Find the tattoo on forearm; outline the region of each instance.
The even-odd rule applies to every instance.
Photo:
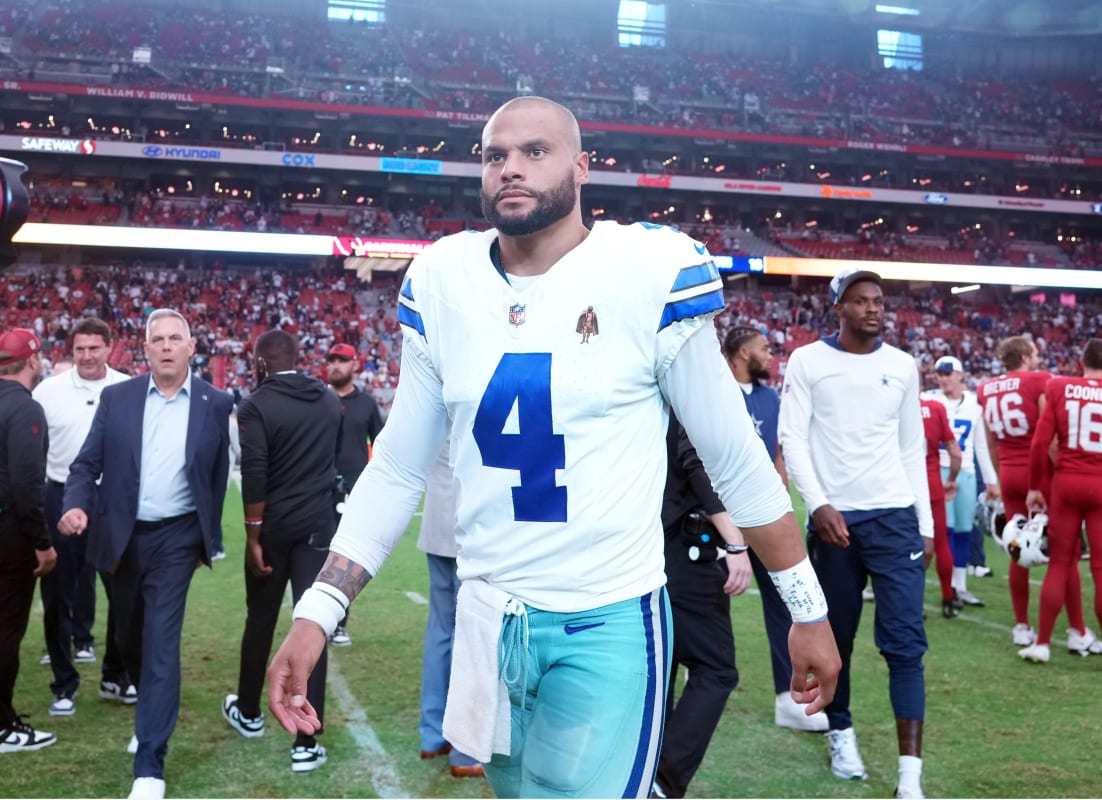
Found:
[[[354,599],[370,580],[372,576],[361,566],[353,562],[345,556],[330,553],[322,570],[317,576],[317,580],[335,587],[345,594],[350,600]]]

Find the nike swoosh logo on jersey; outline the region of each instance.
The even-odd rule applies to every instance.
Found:
[[[694,246],[698,254],[702,255],[706,252],[707,246],[704,244],[697,243]]]
[[[913,561],[923,556],[923,551],[917,551],[919,552],[909,554],[909,559]]]
[[[576,625],[568,624],[570,623],[564,625],[564,630],[567,635],[572,635],[587,630],[603,626],[606,622],[600,622]]]

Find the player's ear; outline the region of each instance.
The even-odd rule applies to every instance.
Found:
[[[578,153],[575,159],[575,179],[577,184],[580,185],[588,183],[589,173],[589,153],[583,150]]]

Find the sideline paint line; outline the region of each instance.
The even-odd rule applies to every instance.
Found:
[[[343,711],[347,720],[344,729],[355,742],[362,756],[356,760],[359,765],[372,764],[367,770],[375,794],[381,798],[400,798],[413,796],[403,786],[394,764],[367,718],[366,712],[360,707],[338,667],[335,659],[330,659],[327,680],[328,691],[335,702]]]
[[[416,591],[405,591],[404,593],[414,604],[421,605],[427,605],[429,600]]]

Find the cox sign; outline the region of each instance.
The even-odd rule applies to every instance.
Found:
[[[281,160],[283,165],[295,167],[311,167],[315,166],[315,156],[312,154],[290,153],[283,153]]]

